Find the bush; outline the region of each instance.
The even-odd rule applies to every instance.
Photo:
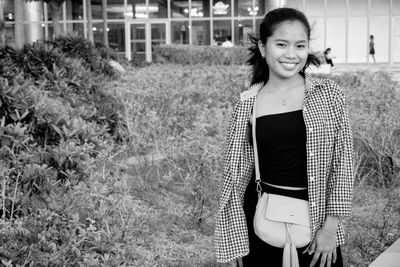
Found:
[[[162,45],[154,47],[154,52],[156,56],[156,62],[165,63],[172,63],[186,65],[200,64],[213,65],[240,65],[245,64],[249,56],[248,48],[244,47],[238,47],[226,48],[219,46],[201,46],[179,45]]]
[[[92,71],[99,74],[105,74],[110,76],[115,75],[114,71],[109,64],[108,65],[109,60],[113,60],[126,63],[126,59],[117,55],[115,51],[100,44],[94,45],[88,40],[82,37],[66,36],[62,37],[59,37],[51,41],[47,41],[47,43],[55,47],[63,53],[68,57],[79,59],[83,61],[84,66],[88,68]]]
[[[22,50],[17,51],[10,47],[0,48],[0,55],[5,59],[0,62],[0,153],[2,160],[2,170],[3,206],[0,210],[5,218],[11,219],[22,214],[26,215],[40,204],[30,200],[32,196],[42,200],[42,205],[48,206],[54,196],[56,183],[67,189],[87,178],[90,163],[104,147],[104,140],[121,141],[126,135],[125,125],[121,120],[122,103],[112,93],[104,90],[100,83],[100,74],[78,59],[74,59],[59,51],[58,47],[37,43],[33,45],[26,45]]]

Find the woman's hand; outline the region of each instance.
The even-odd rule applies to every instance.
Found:
[[[309,254],[315,253],[311,262],[310,267],[314,267],[319,258],[321,257],[320,263],[319,267],[323,267],[325,266],[330,267],[332,262],[335,263],[337,258],[336,249],[336,231],[328,230],[323,227],[317,232],[315,237],[309,249]]]
[[[231,267],[243,267],[243,264],[241,256],[240,258],[234,260],[228,263],[228,266]]]

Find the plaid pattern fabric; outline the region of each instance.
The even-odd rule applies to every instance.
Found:
[[[353,163],[353,140],[348,118],[347,108],[344,94],[339,86],[334,82],[328,79],[317,79],[306,76],[306,84],[305,97],[303,105],[303,115],[306,127],[307,140],[306,144],[307,154],[307,168],[310,216],[312,227],[312,239],[323,224],[327,215],[337,215],[341,219],[350,215],[354,178]],[[253,150],[246,137],[247,127],[254,101],[258,91],[262,88],[264,84],[260,83],[254,85],[248,90],[242,93],[240,98],[236,103],[230,120],[224,156],[223,179],[220,200],[216,218],[215,235],[215,240],[216,255],[218,262],[227,262],[249,254],[249,243],[245,216],[243,208],[244,194],[252,174],[254,166],[254,157]],[[339,221],[337,236],[337,245],[345,244],[343,224]]]

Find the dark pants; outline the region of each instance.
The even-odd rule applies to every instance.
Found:
[[[332,68],[333,66],[334,68],[334,65],[332,59],[326,59],[327,64],[330,64]]]

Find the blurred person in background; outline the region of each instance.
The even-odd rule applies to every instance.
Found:
[[[374,63],[376,63],[375,56],[374,41],[374,36],[372,35],[370,35],[369,48],[369,54],[370,54],[372,58]]]
[[[229,48],[234,46],[232,42],[231,41],[231,37],[229,34],[226,38],[226,39],[222,44],[222,45],[220,46]]]
[[[333,60],[332,59],[336,57],[332,57],[330,54],[331,52],[331,48],[328,48],[323,52],[324,58],[327,64],[330,64],[331,68],[334,69],[335,69],[335,67],[333,63]]]
[[[339,267],[343,266],[340,246],[344,244],[345,238],[342,220],[350,214],[354,180],[353,167],[353,146],[345,96],[341,88],[334,81],[327,79],[317,79],[305,75],[305,70],[310,64],[319,65],[318,59],[309,53],[310,27],[308,20],[302,12],[289,8],[278,8],[267,13],[260,25],[258,38],[251,36],[252,43],[250,63],[253,73],[250,88],[242,93],[234,106],[228,128],[228,137],[225,145],[221,194],[215,222],[215,246],[217,261],[232,266],[261,266],[280,267],[286,261],[284,247],[271,245],[254,229],[257,206],[264,195],[273,194],[289,198],[293,201],[306,201],[306,217],[310,218],[309,235],[305,239],[306,245],[302,247],[290,246],[298,265],[293,265],[289,262],[286,266],[312,267],[316,266]]]

